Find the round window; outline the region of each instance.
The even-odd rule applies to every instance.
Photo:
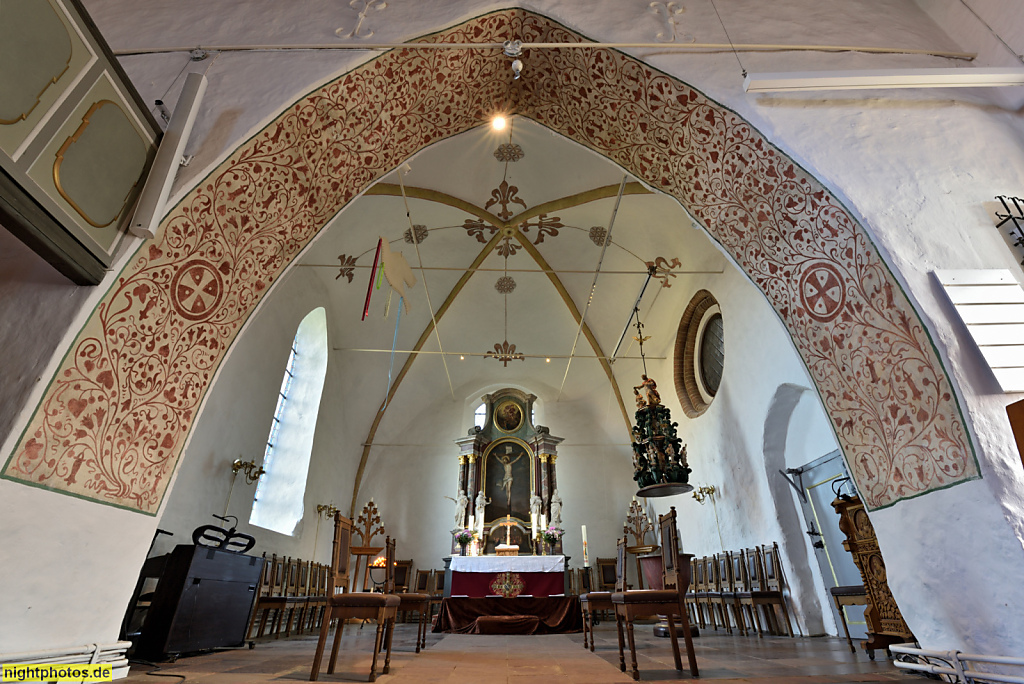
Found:
[[[704,413],[719,390],[724,370],[724,332],[722,315],[717,301],[706,289],[696,293],[684,312],[678,328],[675,348],[674,369],[676,391],[684,412],[689,417],[694,418]]]
[[[722,379],[724,356],[724,333],[722,317],[720,313],[714,313],[705,319],[699,345],[699,377],[704,391],[712,397],[716,395]]]

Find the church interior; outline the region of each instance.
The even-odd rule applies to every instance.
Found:
[[[0,349],[0,663],[110,663],[114,679],[198,681],[591,681],[848,682],[940,677],[947,681],[1024,681],[1024,270],[1024,9],[1015,0],[718,0],[495,3],[487,0],[218,0],[2,0],[0,33]]]

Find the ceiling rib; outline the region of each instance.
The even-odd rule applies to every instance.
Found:
[[[405,188],[407,197],[432,201],[465,211],[493,225],[499,229],[517,225],[538,216],[582,205],[596,200],[612,198],[617,196],[620,184],[613,184],[578,193],[537,205],[505,221],[500,220],[492,214],[466,201],[439,191],[409,186]],[[401,186],[388,183],[378,183],[365,192],[363,196],[401,196]],[[623,191],[623,195],[646,195],[654,193],[636,181],[627,183]]]
[[[403,380],[409,371],[418,354],[410,354],[408,358],[392,384],[391,388],[376,414],[364,444],[362,454],[353,485],[353,492],[350,508],[350,517],[354,517],[358,492],[376,432],[385,413]],[[501,232],[497,232],[483,248],[463,275],[457,282],[443,303],[436,312],[434,320],[429,323],[413,347],[413,351],[419,351],[430,337],[436,321],[441,319],[477,269],[490,254],[503,236]]]
[[[539,215],[597,200],[629,194],[653,194],[638,181],[624,184],[604,186],[539,205],[504,222],[492,214],[466,201],[441,192],[423,188],[385,183],[376,183],[364,195],[407,197],[437,202],[460,209],[489,223],[498,229],[464,273],[421,335],[377,412],[366,439],[353,485],[353,494],[350,506],[350,516],[354,516],[357,497],[374,438],[387,407],[436,325],[475,272],[482,270],[480,266],[504,235],[501,229],[514,226]],[[551,281],[593,349],[608,378],[623,416],[627,432],[631,436],[632,426],[611,367],[596,338],[583,320],[578,309],[558,276],[534,245],[516,228],[515,233],[516,238]]]
[[[410,227],[409,229],[415,249],[419,266],[422,272],[423,266],[422,259],[419,247],[419,240],[416,235],[416,228],[412,221],[405,187],[402,181],[402,168],[398,168],[397,172],[400,183],[400,188],[408,222]],[[425,275],[421,273],[421,278],[433,327],[439,350],[443,352],[443,348],[434,311],[431,302]],[[445,357],[442,352],[442,360],[449,385],[453,401],[455,400],[455,396],[450,374]]]

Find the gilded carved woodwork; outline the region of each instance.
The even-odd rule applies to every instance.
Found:
[[[846,536],[843,546],[851,555],[861,574],[868,599],[865,615],[869,639],[862,644],[866,650],[882,649],[893,643],[913,642],[915,638],[906,623],[888,586],[885,566],[873,527],[863,504],[858,497],[833,500],[832,505],[840,516],[839,528]]]

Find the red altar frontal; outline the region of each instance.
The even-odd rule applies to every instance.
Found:
[[[565,594],[565,556],[457,556],[452,558],[449,568],[451,573],[450,596],[478,598],[498,596],[509,597],[522,596],[545,597]]]

